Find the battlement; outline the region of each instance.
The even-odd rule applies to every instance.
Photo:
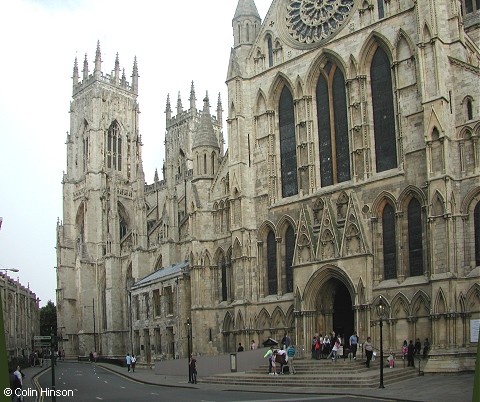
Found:
[[[75,95],[83,90],[90,85],[96,81],[99,81],[111,85],[129,92],[134,92],[132,85],[128,82],[124,80],[117,80],[114,74],[105,74],[101,73],[100,75],[91,74],[84,80],[74,84],[73,89],[73,95]]]

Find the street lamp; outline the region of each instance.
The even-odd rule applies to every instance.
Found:
[[[190,365],[191,349],[190,341],[191,333],[191,327],[190,318],[187,318],[187,321],[185,325],[187,333],[187,355],[188,355],[187,359],[189,378],[189,383],[193,382],[192,381],[192,374]]]
[[[379,324],[380,328],[380,383],[379,388],[384,388],[383,364],[383,319],[386,317],[387,307],[384,299],[381,295],[376,306],[377,317],[378,316],[380,320]]]

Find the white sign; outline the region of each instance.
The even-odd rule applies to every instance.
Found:
[[[474,319],[470,320],[470,342],[473,343],[477,343],[479,338],[480,323],[480,319]]]

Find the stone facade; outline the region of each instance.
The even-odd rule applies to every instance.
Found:
[[[211,116],[209,95],[204,98],[202,110],[197,110],[194,85],[190,88],[189,107],[185,111],[179,94],[175,116],[167,96],[164,178],[144,185],[136,96],[138,92],[138,74],[135,61],[131,85],[121,78],[117,59],[112,75],[101,74],[99,47],[92,76],[85,59],[81,83],[75,61],[70,133],[67,138],[67,172],[64,177],[64,220],[58,224],[58,312],[72,354],[86,354],[93,345],[93,325],[84,308],[96,299],[101,354],[122,356],[136,341],[142,359],[186,356],[185,319],[191,319],[193,347],[196,353],[215,354],[233,351],[238,341],[245,345],[288,332],[297,344],[308,348],[312,335],[334,331],[349,336],[355,329],[363,340],[370,334],[378,347],[379,329],[375,308],[381,295],[388,305],[384,328],[384,348],[398,350],[404,340],[429,337],[432,345],[430,371],[468,368],[477,345],[469,331],[472,320],[480,320],[480,185],[479,30],[477,10],[467,13],[465,25],[459,1],[416,2],[412,0],[378,1],[274,1],[262,22],[253,0],[239,0],[232,23],[234,40],[227,72],[228,100],[226,116],[228,151],[224,151],[222,102],[218,98],[216,116]],[[167,290],[178,297],[179,308],[170,318],[163,314],[133,321],[129,299],[144,292],[142,306]],[[181,282],[160,275],[145,288],[139,280],[187,260]],[[444,365],[453,355],[455,364]]]
[[[5,333],[6,348],[8,359],[24,356],[28,357],[33,350],[32,340],[34,336],[40,335],[40,317],[39,300],[34,292],[20,284],[20,282],[0,272],[0,293],[3,311],[3,317]]]

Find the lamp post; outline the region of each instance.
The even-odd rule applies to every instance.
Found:
[[[187,318],[187,321],[185,325],[186,326],[187,336],[187,359],[189,378],[189,383],[193,382],[192,381],[192,376],[190,364],[191,350],[190,340],[191,334],[191,327],[190,318]]]
[[[380,320],[379,322],[380,330],[380,383],[379,388],[385,388],[384,385],[383,364],[384,366],[383,359],[383,320],[386,316],[386,305],[385,301],[381,295],[380,298],[376,306],[377,317],[378,316]]]

